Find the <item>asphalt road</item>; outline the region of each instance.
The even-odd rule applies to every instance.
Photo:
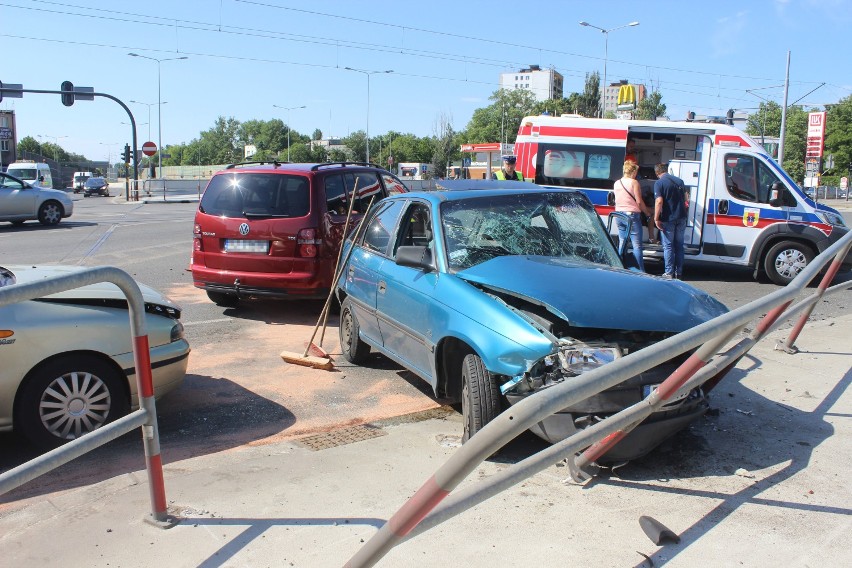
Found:
[[[187,268],[191,251],[194,203],[126,203],[120,198],[86,198],[75,194],[75,214],[52,229],[30,222],[19,228],[0,223],[0,246],[3,264],[34,264],[111,265],[121,268],[140,281],[164,291],[184,308],[182,319],[192,350],[189,373],[183,387],[158,403],[161,436],[167,461],[266,440],[324,431],[358,421],[391,419],[413,413],[438,411],[446,401],[435,400],[427,384],[377,354],[365,367],[353,367],[339,363],[334,373],[320,372],[282,363],[279,354],[282,350],[297,351],[303,350],[321,308],[322,302],[245,302],[235,309],[220,308],[208,300],[203,292],[193,287]],[[685,279],[733,308],[778,289],[766,279],[754,281],[750,270],[687,265]],[[110,458],[111,466],[100,469],[98,478],[125,467],[124,458],[135,465],[140,456],[138,434],[130,434],[95,453],[92,459]],[[36,454],[16,435],[2,434],[0,438],[0,470],[8,469]],[[49,477],[30,490],[40,492],[90,482],[91,472],[68,464],[63,475]],[[852,313],[852,291],[822,304],[814,314],[817,319]],[[337,348],[337,325],[332,317],[324,345],[333,354]],[[536,445],[540,443],[530,435],[519,443]],[[661,265],[650,263],[647,270],[660,274]]]

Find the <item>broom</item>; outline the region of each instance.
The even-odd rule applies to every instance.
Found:
[[[342,245],[338,253],[338,261],[334,271],[334,277],[332,281],[331,289],[303,354],[283,350],[280,354],[281,358],[287,362],[299,365],[328,370],[334,367],[328,355],[321,347],[312,343],[321,324],[323,328],[323,336],[331,302],[333,298],[336,284],[340,276],[343,267],[347,263],[350,256],[355,247],[355,241],[359,238],[366,216],[366,212],[357,226],[351,245],[341,263]],[[349,222],[357,193],[357,179],[349,206],[349,210],[344,228],[344,239],[348,229]],[[375,195],[369,203],[367,211],[371,210]]]

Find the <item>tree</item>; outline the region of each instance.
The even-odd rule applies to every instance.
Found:
[[[602,102],[600,86],[600,76],[596,70],[595,72],[586,74],[584,89],[579,101],[581,107],[578,114],[587,117],[595,117],[601,115],[602,106]]]
[[[348,136],[342,139],[343,144],[350,150],[353,161],[366,162],[366,134],[364,130],[359,130],[352,133]]]
[[[533,110],[536,104],[534,96],[530,91],[523,89],[517,89],[511,90],[501,89],[494,92],[488,99],[494,101],[491,105],[475,110],[467,128],[466,142],[471,143],[504,142],[511,142],[515,139],[521,120]]]
[[[205,153],[213,164],[224,164],[237,162],[241,160],[243,155],[243,150],[239,145],[238,131],[241,123],[233,117],[227,118],[220,116],[216,120],[213,128],[201,133],[201,141],[208,151]]]
[[[637,108],[636,118],[642,120],[655,120],[660,117],[664,117],[666,112],[666,105],[660,101],[662,101],[662,94],[658,91],[654,91],[640,102]]]
[[[849,168],[852,164],[852,94],[827,108],[825,154],[833,156],[835,166],[832,174],[838,176],[849,176]]]
[[[438,116],[433,130],[434,134],[433,140],[434,150],[431,162],[435,177],[445,178],[447,174],[446,169],[454,154],[454,138],[455,134],[448,116],[442,113]]]
[[[807,129],[808,123],[808,113],[800,106],[788,107],[785,137],[785,154],[782,167],[795,181],[800,182],[804,180]]]
[[[312,135],[312,140],[316,141],[321,140],[322,140],[322,131],[319,129],[315,129]]]
[[[31,136],[26,136],[19,141],[17,146],[18,150],[26,152],[35,153],[41,153],[41,145],[36,139]]]
[[[747,120],[746,127],[746,133],[758,139],[763,136],[777,137],[780,136],[780,129],[782,114],[782,110],[780,105],[772,100],[765,102],[761,102],[756,113],[750,114]]]

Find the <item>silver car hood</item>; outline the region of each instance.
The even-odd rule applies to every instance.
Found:
[[[45,298],[60,300],[88,300],[95,299],[118,300],[127,300],[124,294],[114,283],[100,282],[82,287],[68,290],[45,296]],[[13,273],[18,284],[35,282],[49,278],[80,272],[88,267],[60,265],[44,265],[40,266],[24,265],[8,265],[4,267]],[[145,302],[170,307],[180,311],[180,307],[166,296],[154,289],[141,283],[137,283],[141,291]]]

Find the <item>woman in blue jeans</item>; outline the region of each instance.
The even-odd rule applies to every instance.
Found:
[[[644,272],[642,237],[643,225],[641,215],[643,213],[653,218],[653,212],[645,204],[642,198],[641,186],[635,178],[640,167],[634,161],[628,160],[623,163],[623,177],[615,182],[613,188],[615,199],[615,211],[628,214],[632,220],[630,228],[630,236],[634,258],[639,269]],[[628,237],[627,232],[627,224],[619,218],[617,222],[619,233],[619,250],[623,247]]]

